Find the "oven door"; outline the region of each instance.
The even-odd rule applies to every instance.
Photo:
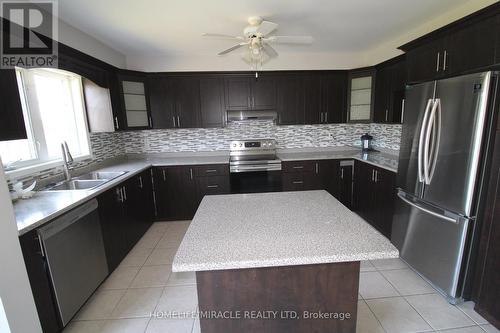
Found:
[[[281,171],[274,170],[272,171],[260,170],[262,171],[254,171],[231,173],[230,176],[231,193],[248,193],[271,192],[277,192],[282,191]]]

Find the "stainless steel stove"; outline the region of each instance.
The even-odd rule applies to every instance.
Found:
[[[238,140],[230,142],[230,162],[231,184],[231,189],[233,193],[247,193],[266,192],[281,191],[281,161],[276,156],[276,143],[274,139],[260,139],[256,140]]]

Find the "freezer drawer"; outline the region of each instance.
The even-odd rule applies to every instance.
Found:
[[[470,220],[424,203],[415,197],[399,191],[393,223],[392,241],[400,251],[400,256],[415,270],[442,292],[448,296],[452,303],[454,299],[462,297],[459,285],[460,274],[463,262],[466,237],[469,226]]]

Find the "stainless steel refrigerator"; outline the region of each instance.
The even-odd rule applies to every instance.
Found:
[[[493,72],[485,72],[418,84],[407,87],[397,181],[397,193],[395,214],[393,220],[391,241],[399,248],[401,258],[447,297],[450,302],[455,303],[461,299],[467,272],[470,246],[477,207],[482,165],[482,156],[491,124],[489,113],[491,109],[490,105],[495,94],[497,75]]]

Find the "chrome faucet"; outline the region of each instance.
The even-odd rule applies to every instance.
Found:
[[[61,145],[63,160],[64,164],[63,165],[65,178],[67,182],[68,181],[71,180],[71,174],[69,168],[69,164],[74,162],[72,161],[74,161],[70,152],[66,141],[64,141]]]

